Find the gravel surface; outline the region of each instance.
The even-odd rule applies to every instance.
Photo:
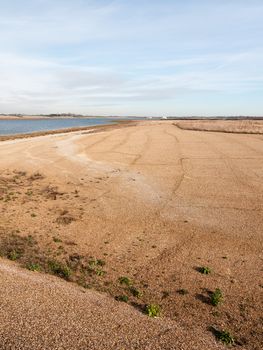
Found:
[[[209,336],[201,338],[197,330],[194,338],[184,329],[167,319],[150,319],[126,304],[117,302],[106,296],[93,291],[83,289],[72,284],[44,274],[20,269],[13,264],[0,259],[0,349],[11,350],[77,349],[103,350],[110,349],[147,349],[178,350],[222,349]]]
[[[184,130],[177,128],[172,121],[146,121],[124,127],[111,127],[92,134],[83,131],[0,142],[0,196],[4,196],[0,203],[0,248],[7,248],[8,239],[15,233],[9,244],[16,246],[23,241],[24,255],[16,261],[23,266],[32,252],[37,251],[32,258],[60,259],[62,263],[79,262],[79,271],[92,258],[103,259],[105,273],[82,275],[93,290],[84,289],[49,276],[18,269],[12,264],[1,261],[0,286],[1,293],[0,332],[2,349],[188,349],[209,350],[222,348],[210,330],[211,326],[230,331],[237,341],[239,349],[261,350],[263,341],[262,327],[263,281],[260,272],[263,259],[263,136]],[[138,309],[147,303],[158,303],[162,309],[162,318],[151,320]],[[120,276],[128,276],[142,293],[140,298],[135,297],[128,288],[118,282]],[[223,302],[217,307],[211,306],[211,294],[218,288],[223,292]],[[116,302],[113,298],[125,292],[129,296],[129,303]],[[210,267],[210,275],[200,274],[200,267]],[[44,176],[30,181],[31,175],[38,172]],[[35,246],[27,244],[35,240]]]

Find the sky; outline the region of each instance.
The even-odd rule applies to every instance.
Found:
[[[263,0],[257,0],[111,0],[0,0],[0,113],[44,114],[69,112],[90,115],[186,116],[195,115],[209,116],[222,115],[263,115]]]

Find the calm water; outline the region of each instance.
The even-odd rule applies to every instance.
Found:
[[[109,124],[113,122],[113,120],[109,119],[96,118],[84,119],[80,118],[68,119],[63,119],[53,118],[51,119],[27,120],[0,120],[0,135],[22,134],[27,133],[42,131],[46,131],[53,130],[68,128],[79,127],[91,126]]]

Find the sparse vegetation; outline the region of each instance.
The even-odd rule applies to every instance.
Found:
[[[70,268],[66,265],[54,260],[50,260],[48,263],[49,268],[51,272],[52,273],[64,279],[69,280],[71,273],[71,272]]]
[[[148,316],[151,317],[156,318],[154,317],[159,317],[161,312],[161,307],[157,304],[149,304],[148,306],[147,304],[145,310]]]
[[[223,296],[222,292],[218,287],[211,295],[211,303],[213,306],[217,306],[222,302],[223,298]]]
[[[115,298],[117,301],[121,301],[127,303],[129,301],[129,297],[125,295],[118,295],[120,296],[116,296]]]
[[[225,330],[219,331],[220,330],[215,330],[214,332],[217,339],[226,345],[233,345],[235,341],[234,338],[229,331]]]
[[[89,264],[90,268],[94,268],[98,266],[105,266],[106,262],[104,260],[100,259],[93,259],[89,261]]]
[[[76,281],[78,285],[86,289],[91,289],[92,287],[90,284],[86,283],[86,281],[82,279],[80,279]]]
[[[12,260],[13,261],[14,261],[20,258],[22,254],[21,253],[21,252],[15,250],[11,250],[7,255],[8,259]]]
[[[211,273],[212,271],[209,267],[205,266],[203,267],[199,267],[198,270],[200,273],[207,275]]]
[[[129,290],[134,297],[138,298],[142,297],[143,294],[140,290],[133,286],[130,286]]]
[[[29,260],[28,256],[36,253],[37,251],[36,242],[34,238],[30,235],[26,236],[21,236],[14,233],[12,233],[7,236],[3,237],[1,237],[0,244],[0,255],[14,261],[17,260],[24,260],[24,261],[21,262],[26,262],[25,259]]]
[[[26,266],[27,269],[33,271],[41,271],[41,266],[37,263],[28,263]]]
[[[97,261],[96,259],[97,265],[101,266],[105,266],[106,262],[105,261],[101,259],[97,259]]]
[[[99,268],[98,269],[97,268],[95,272],[97,276],[104,276],[106,273],[107,272],[103,270]]]
[[[45,183],[42,187],[37,181],[31,183],[25,178],[26,184],[11,190],[2,189],[0,177],[0,196],[3,219],[0,226],[0,255],[14,261],[31,271],[40,271],[69,280],[78,284],[80,292],[87,293],[83,288],[91,288],[108,294],[120,302],[128,303],[150,317],[165,316],[172,319],[186,317],[193,319],[198,316],[205,326],[208,319],[216,324],[226,328],[235,322],[236,345],[241,344],[258,344],[260,325],[251,322],[252,333],[244,320],[252,320],[257,311],[252,305],[257,306],[257,298],[263,287],[262,281],[255,280],[254,298],[248,293],[244,302],[241,288],[228,290],[229,296],[220,284],[212,285],[218,280],[216,271],[220,271],[220,263],[224,269],[231,268],[236,256],[232,253],[227,257],[229,251],[218,253],[214,262],[209,255],[205,257],[201,254],[192,270],[195,285],[188,279],[187,266],[180,275],[180,267],[174,265],[172,253],[166,258],[152,266],[149,264],[140,270],[140,262],[135,251],[142,240],[138,238],[134,245],[129,245],[122,265],[117,254],[116,243],[107,228],[98,234],[96,242],[90,244],[79,238],[75,243],[74,229],[57,224],[56,218],[60,216],[67,217],[72,214],[77,221],[80,217],[79,203],[71,201],[72,195],[66,186],[62,187],[65,192],[63,195],[54,189],[42,194]],[[234,344],[234,339],[228,331],[217,332],[217,339],[226,344]],[[227,282],[238,283],[239,279],[238,265],[227,278]],[[145,249],[151,250],[153,240],[147,232],[144,235]],[[85,228],[84,223],[88,222],[90,216],[84,215],[82,223],[76,222],[76,232]],[[235,309],[228,303],[220,307],[221,303],[231,297],[237,301]],[[21,220],[19,224],[13,214],[20,204],[19,213]],[[30,214],[36,213],[41,220],[31,219]],[[85,233],[90,237],[93,229],[92,224]],[[242,308],[238,307],[241,301],[246,305]],[[19,196],[17,202],[13,202],[14,196]],[[85,193],[83,188],[83,198],[85,199]],[[80,204],[84,207],[86,202]],[[199,273],[207,275],[212,276],[203,276]],[[9,203],[4,202],[5,198]]]
[[[100,268],[106,264],[104,260],[100,259],[93,259],[88,262],[88,270],[89,272],[93,272],[98,276],[102,276],[106,274],[106,271],[105,271]]]
[[[123,276],[119,278],[119,283],[123,285],[123,284],[129,286],[133,285],[132,284],[132,283],[131,279],[125,276]]]

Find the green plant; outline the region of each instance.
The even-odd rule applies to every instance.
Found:
[[[143,293],[135,287],[134,286],[130,286],[129,291],[130,289],[131,294],[135,297],[138,298],[142,297]]]
[[[96,259],[97,265],[101,266],[105,266],[106,262],[105,261],[101,259],[97,259],[97,261]]]
[[[90,284],[86,283],[86,281],[82,279],[78,279],[80,280],[77,280],[77,284],[86,289],[91,289],[92,287]]]
[[[71,274],[71,271],[68,266],[61,263],[53,260],[48,262],[49,268],[52,273],[64,279],[68,280]]]
[[[37,263],[28,263],[26,266],[27,269],[33,271],[41,271],[41,266]]]
[[[104,260],[100,259],[93,259],[88,262],[90,268],[93,269],[97,266],[104,266],[106,264]]]
[[[198,270],[200,273],[205,274],[207,275],[211,273],[213,271],[208,267],[200,267]]]
[[[100,259],[93,259],[88,262],[88,269],[90,272],[94,272],[97,274],[95,275],[101,276],[105,275],[106,272],[101,269],[100,267],[105,265],[106,264],[104,260]]]
[[[124,284],[128,286],[131,286],[132,284],[132,283],[131,279],[125,276],[123,276],[119,278],[119,282],[120,284]]]
[[[219,330],[215,330],[215,335],[218,340],[227,345],[233,345],[235,341],[233,336],[231,335],[229,331],[224,330],[220,331]]]
[[[31,217],[36,217],[37,215],[35,213],[31,213]]]
[[[21,257],[21,253],[15,250],[12,250],[8,253],[7,258],[9,259],[13,261],[14,261],[20,258]]]
[[[100,270],[99,268],[95,270],[96,275],[99,276],[103,276],[107,273],[101,269]]]
[[[119,295],[121,296],[116,296],[115,298],[117,301],[121,301],[127,303],[129,299],[128,296],[124,295]]]
[[[150,305],[146,305],[146,312],[149,317],[156,317],[160,316],[161,311],[161,307],[157,304],[148,304]]]
[[[222,303],[223,297],[222,291],[218,288],[212,293],[211,298],[211,304],[214,306],[218,306],[221,301]]]

